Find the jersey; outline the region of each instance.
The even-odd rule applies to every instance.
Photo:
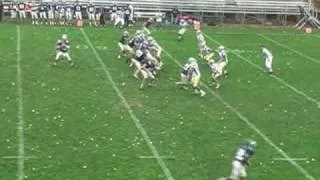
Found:
[[[66,39],[58,39],[58,41],[56,43],[56,50],[62,52],[67,53],[69,50],[70,46],[70,42]]]
[[[198,44],[205,44],[205,40],[203,34],[198,34],[197,36],[197,40]]]
[[[144,52],[140,50],[137,50],[135,55],[135,59],[141,63],[145,61],[146,59],[147,54]]]
[[[125,16],[129,16],[131,14],[131,10],[127,7],[126,6],[125,10],[124,14],[125,12]]]
[[[122,36],[119,42],[120,42],[120,43],[125,45],[129,43],[129,36],[127,35],[122,35]]]
[[[25,9],[25,3],[19,3],[18,6],[19,11],[24,11]]]
[[[190,66],[189,73],[193,76],[201,76],[201,74],[197,63],[192,63]]]
[[[92,5],[91,4],[88,8],[88,12],[90,13],[94,13],[95,11],[95,7]]]
[[[72,7],[68,6],[66,8],[65,6],[65,11],[69,13],[73,12],[72,11]]]
[[[41,4],[39,10],[41,12],[45,12],[47,7],[45,6],[47,5]]]
[[[82,7],[80,6],[82,5],[77,4],[77,6],[76,4],[74,8],[75,12],[81,12]]]
[[[250,158],[251,158],[253,154],[254,156],[254,147],[252,145],[248,144],[244,145],[238,149],[235,155],[234,159],[235,161],[239,161],[240,163],[244,165],[248,165],[249,164],[248,162]]]
[[[219,53],[220,60],[221,62],[225,62],[228,63],[228,60],[227,55],[225,50],[223,49],[224,50],[220,50]]]
[[[268,59],[272,59],[273,57],[272,53],[266,48],[262,48],[263,55],[265,59],[268,58]]]
[[[189,75],[190,65],[189,63],[185,63],[183,67],[182,68],[182,72],[181,73],[186,76],[188,76]]]
[[[117,6],[113,5],[111,8],[111,12],[114,13],[116,13],[118,9]]]

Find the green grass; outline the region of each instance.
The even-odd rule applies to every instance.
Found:
[[[214,179],[230,174],[231,163],[235,149],[247,139],[255,139],[258,143],[256,154],[252,160],[252,166],[248,168],[249,180],[298,180],[307,179],[298,169],[287,161],[274,161],[273,158],[282,158],[281,154],[251,128],[228,107],[212,94],[217,94],[245,117],[274,143],[292,158],[308,158],[310,162],[300,161],[296,162],[316,179],[320,178],[319,163],[320,109],[311,101],[293,91],[239,57],[229,51],[229,67],[230,77],[222,79],[222,86],[220,90],[211,89],[203,99],[175,86],[174,82],[178,80],[180,69],[174,60],[184,63],[189,56],[195,57],[197,52],[194,31],[187,31],[184,41],[176,42],[176,30],[154,31],[153,36],[159,43],[174,59],[163,53],[165,66],[154,87],[139,90],[139,81],[132,77],[132,69],[128,68],[124,61],[116,59],[118,52],[117,43],[122,32],[110,28],[100,29],[84,28],[86,33],[105,64],[116,85],[126,98],[136,116],[161,156],[175,156],[175,159],[164,159],[165,164],[176,180],[201,180]],[[152,156],[150,149],[113,87],[101,65],[79,29],[75,28],[62,28],[34,27],[21,25],[21,59],[24,114],[24,127],[25,155],[37,157],[26,160],[24,172],[27,179],[46,180],[125,180],[129,179],[146,180],[167,179],[156,159],[140,159],[139,156]],[[265,43],[274,53],[274,68],[276,76],[315,100],[319,100],[320,85],[318,81],[320,65],[311,61],[303,55],[319,59],[319,49],[317,45],[320,41],[319,34],[308,35],[290,30],[277,29],[239,28],[205,28],[206,34],[262,68],[264,63],[261,59],[259,45]],[[1,92],[0,116],[1,120],[0,131],[2,141],[1,156],[17,156],[19,143],[17,132],[18,113],[17,84],[17,42],[16,25],[2,25],[0,34]],[[58,36],[63,33],[67,33],[72,43],[71,55],[76,65],[72,69],[62,62],[56,67],[51,67],[50,62],[53,58],[54,44]],[[17,169],[17,159],[1,159],[0,179],[8,180],[16,179]],[[300,55],[260,37],[255,33],[261,33],[302,53]],[[200,62],[203,83],[209,82],[210,71],[205,64]],[[207,43],[215,49],[218,45],[207,38]]]

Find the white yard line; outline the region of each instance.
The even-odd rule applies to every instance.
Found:
[[[292,158],[289,160],[296,161],[306,161],[309,159],[307,158]],[[273,160],[278,161],[288,161],[288,159],[284,158],[273,158]]]
[[[21,43],[20,26],[17,26],[17,47],[16,51],[17,55],[17,85],[18,105],[18,113],[17,117],[18,119],[17,130],[18,142],[17,171],[17,179],[19,180],[23,180],[24,178],[24,170],[25,152],[24,131],[24,120],[23,99],[22,77],[21,62]]]
[[[80,29],[87,43],[91,49],[95,56],[97,61],[99,62],[105,73],[108,79],[116,93],[119,98],[125,103],[125,107],[127,107],[128,112],[131,118],[135,124],[140,133],[146,142],[150,150],[157,161],[157,162],[162,169],[165,175],[168,180],[174,180],[174,179],[170,171],[165,163],[159,154],[158,150],[156,148],[153,144],[149,136],[144,128],[140,122],[140,118],[139,120],[134,113],[135,112],[131,109],[127,100],[117,86],[112,77],[110,72],[109,72],[108,68],[102,60],[100,56],[94,47],[91,41],[83,29],[82,28]]]
[[[303,58],[305,58],[315,63],[320,64],[320,60],[314,58],[304,54],[284,44],[270,38],[266,36],[261,34],[256,34],[259,36],[265,39],[266,40],[267,40],[274,43],[275,44],[279,46],[287,49],[302,57]]]
[[[139,156],[140,159],[155,159],[158,157],[152,156]],[[175,156],[160,156],[161,159],[175,159]]]
[[[281,84],[285,86],[290,89],[297,94],[301,95],[302,96],[309,101],[313,103],[318,107],[316,108],[320,108],[320,101],[317,100],[304,93],[304,92],[298,89],[291,85],[281,78],[275,75],[271,75],[270,77],[274,78],[276,80]],[[245,61],[249,64],[262,71],[265,72],[265,69],[264,69],[256,64],[257,63],[254,63],[248,59],[235,52],[231,49],[229,49],[231,53],[232,53],[238,57]],[[213,39],[209,36],[205,34],[204,34],[206,38],[213,42],[217,44],[221,44],[221,43]]]
[[[227,107],[245,123],[253,130],[262,138],[264,139],[266,143],[267,143],[272,147],[280,154],[286,159],[304,175],[307,179],[312,180],[317,180],[312,176],[303,168],[290,158],[289,155],[276,145],[259,129],[248,119],[237,110],[233,107],[219,95],[216,93],[210,88],[202,83],[203,87],[205,87],[207,90],[209,92],[216,98],[224,105]],[[182,64],[169,53],[164,49],[162,47],[163,52],[179,66],[182,67]]]

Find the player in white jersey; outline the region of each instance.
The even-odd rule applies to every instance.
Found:
[[[211,61],[215,61],[213,59],[214,53],[211,48],[206,45],[204,45],[200,51],[199,56],[207,62]]]
[[[73,18],[72,19],[73,15],[72,9],[71,5],[69,5],[65,7],[63,11],[65,11],[65,12],[64,14],[63,12],[63,17],[65,13],[65,21],[66,21],[65,24],[67,25],[71,25],[72,23],[71,22]]]
[[[97,26],[95,16],[95,6],[91,3],[90,3],[87,9],[89,21],[89,25],[92,26],[92,24],[95,26]]]
[[[200,94],[201,97],[206,95],[206,94],[200,87],[200,81],[201,75],[197,62],[198,61],[194,58],[190,57],[187,62],[183,67],[183,69],[180,75],[181,76],[181,80],[180,82],[176,82],[176,84],[181,84],[184,86],[188,83],[190,83],[191,84],[195,94]]]
[[[161,60],[162,49],[159,44],[155,41],[153,37],[149,36],[147,42],[148,40],[148,46],[149,46],[148,48],[152,56],[152,59],[150,60],[157,60],[153,62],[155,63],[156,66],[156,69],[159,70],[162,68],[163,64],[163,62]]]
[[[62,5],[59,10],[59,24],[61,25],[65,25],[66,24],[65,22],[66,18],[65,20],[66,14],[66,10]],[[70,14],[71,16],[72,18],[72,14]]]
[[[119,8],[121,9],[117,10],[116,14],[117,12],[117,14],[114,25],[114,27],[117,27],[120,23],[120,28],[122,28],[124,26],[125,22],[124,17],[125,19],[125,13],[123,8]]]
[[[204,37],[201,31],[199,29],[196,33],[196,35],[198,46],[199,52],[206,44],[206,42]]]
[[[111,20],[110,18],[111,22],[112,22],[116,20],[117,16],[118,7],[114,4],[111,6],[110,12],[111,10],[111,14],[110,16]]]
[[[38,25],[39,24],[38,21],[38,8],[39,8],[37,4],[33,3],[32,2],[31,8],[31,12],[32,24],[34,24]]]
[[[272,66],[273,56],[271,52],[264,46],[261,46],[261,48],[264,60],[265,60],[265,66],[269,74],[272,74],[273,72]]]
[[[14,1],[13,4],[10,5],[10,13],[11,17],[10,15],[11,19],[16,19],[17,17],[17,12],[18,8],[17,7],[17,3],[16,5]]]
[[[227,65],[228,61],[227,55],[224,47],[222,46],[220,46],[218,50],[219,56],[219,60],[218,62],[214,62],[214,60],[210,60],[209,59],[208,64],[212,71],[212,75],[211,76],[213,81],[211,85],[216,84],[216,89],[220,88],[220,83],[218,79],[218,78],[224,74],[227,74],[227,70],[226,72],[225,67]]]
[[[217,179],[220,180],[242,180],[246,178],[247,177],[246,168],[245,166],[249,166],[250,165],[249,160],[254,154],[254,151],[257,144],[255,141],[249,141],[249,142],[242,146],[237,150],[232,163],[232,168],[231,175],[228,177],[224,177]]]
[[[68,39],[66,34],[64,34],[57,40],[56,45],[56,55],[55,60],[53,64],[55,66],[56,66],[58,61],[62,58],[66,58],[70,66],[73,66],[74,64],[69,54],[70,48],[70,43]]]
[[[182,40],[184,35],[187,30],[188,25],[189,25],[187,21],[183,19],[181,21],[180,19],[180,24],[179,24],[181,28],[180,29],[178,32],[178,39],[177,37],[178,41],[181,41]]]

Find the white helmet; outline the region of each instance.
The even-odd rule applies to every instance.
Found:
[[[197,61],[195,58],[191,57],[188,59],[189,64],[190,63],[196,63]]]
[[[63,39],[67,39],[67,35],[66,34],[62,34],[61,38]]]
[[[225,48],[223,45],[219,46],[218,50],[219,49],[220,50],[224,50]]]
[[[255,141],[250,140],[249,143],[250,145],[255,146],[257,145],[257,142]]]

